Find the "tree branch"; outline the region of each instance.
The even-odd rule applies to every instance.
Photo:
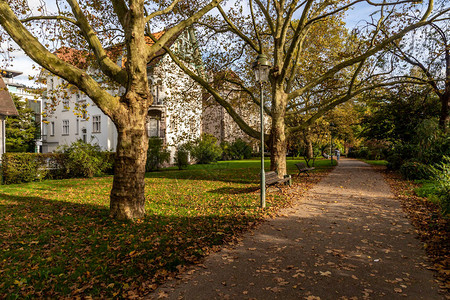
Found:
[[[228,113],[242,130],[247,134],[252,137],[256,139],[260,137],[260,133],[252,128],[238,115],[230,104],[226,101],[223,98],[218,91],[211,86],[206,80],[191,70],[166,46],[163,46],[164,49],[169,55],[176,64],[188,75],[198,83],[209,92],[220,105],[225,108]]]
[[[219,4],[217,7],[218,9],[225,21],[233,32],[246,42],[247,44],[257,52],[259,53],[261,50],[256,44],[243,33],[234,25],[228,17],[225,12],[221,7]]]
[[[83,71],[65,62],[49,51],[30,33],[18,19],[5,0],[0,0],[0,23],[12,38],[24,51],[30,58],[52,73],[66,80],[70,83],[76,85],[92,99],[107,116],[114,117],[114,111],[121,111],[119,108],[119,101],[118,97],[113,97],[92,78]]]
[[[23,23],[25,23],[38,20],[59,20],[66,21],[73,24],[78,26],[78,25],[77,21],[68,17],[62,16],[32,16],[34,17],[30,17],[20,20]]]
[[[179,0],[174,0],[168,7],[162,10],[159,10],[152,13],[147,16],[145,21],[146,23],[150,21],[151,19],[161,15],[166,14],[172,11],[176,5],[177,4],[181,1]]]
[[[366,59],[381,50],[392,42],[401,38],[408,32],[420,27],[430,24],[431,21],[420,21],[407,27],[395,34],[381,42],[378,45],[367,51],[363,54],[345,61],[335,66],[328,71],[311,82],[302,88],[292,92],[289,94],[288,98],[291,99],[295,98],[324,80],[330,78],[338,72],[343,69]]]
[[[77,0],[67,0],[72,9],[73,14],[77,20],[78,25],[81,30],[82,35],[84,36],[89,45],[93,51],[100,68],[106,75],[119,84],[123,86],[126,86],[128,80],[128,76],[127,72],[120,67],[114,62],[109,58],[100,41],[97,35],[90,25],[86,17],[79,6]]]

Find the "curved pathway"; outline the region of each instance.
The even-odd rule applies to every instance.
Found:
[[[341,159],[339,166],[311,190],[293,207],[283,211],[280,217],[270,220],[243,238],[242,242],[231,249],[225,249],[206,258],[204,264],[182,275],[181,279],[168,282],[152,294],[152,298],[187,299],[391,299],[444,299],[439,293],[431,271],[427,271],[425,254],[400,206],[381,176],[368,165],[357,160]]]

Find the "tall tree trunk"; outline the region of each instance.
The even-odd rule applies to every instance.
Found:
[[[313,151],[313,147],[311,139],[310,131],[310,127],[309,127],[303,132],[305,132],[304,136],[304,140],[306,145],[306,156],[308,159],[312,159],[314,155]]]
[[[145,166],[147,154],[148,142],[148,138],[145,126],[145,117],[138,117],[135,122],[118,129],[118,140],[115,159],[115,169],[113,183],[110,198],[110,216],[117,219],[128,220],[135,220],[143,217],[145,213],[145,195],[144,191],[145,181]]]
[[[449,117],[450,109],[450,83],[446,88],[446,90],[444,94],[442,94],[440,98],[441,102],[441,112],[439,122],[439,126],[444,132],[448,132],[450,124],[450,115]]]
[[[271,146],[271,164],[270,169],[277,172],[279,177],[287,174],[286,161],[286,156],[287,144],[285,130],[285,120],[286,98],[287,100],[286,94],[280,92],[281,88],[277,90],[276,86],[273,90],[273,98],[271,136],[270,134],[271,140],[270,142]]]

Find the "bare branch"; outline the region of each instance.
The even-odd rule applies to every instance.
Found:
[[[222,97],[218,91],[214,88],[202,77],[191,70],[166,46],[163,46],[163,48],[169,55],[172,59],[182,70],[203,87],[208,91],[221,106],[225,108],[228,113],[243,131],[250,136],[255,138],[259,138],[260,133],[249,126],[236,112],[230,104]]]
[[[97,35],[90,25],[86,17],[79,6],[78,2],[75,0],[68,0],[68,2],[76,19],[82,34],[85,38],[89,45],[93,51],[97,61],[101,69],[105,74],[118,83],[125,87],[128,80],[128,76],[127,72],[120,67],[109,58],[99,39]]]
[[[68,17],[62,16],[32,16],[34,17],[30,17],[20,20],[23,23],[40,20],[60,20],[68,22],[78,26],[77,21]]]
[[[233,32],[246,42],[247,44],[257,52],[259,53],[261,50],[256,44],[243,33],[236,27],[228,17],[225,12],[221,7],[220,5],[216,6],[218,7],[219,11],[226,22],[230,28],[232,32]]]
[[[147,16],[145,21],[146,23],[150,21],[151,19],[161,15],[166,14],[172,11],[176,5],[177,4],[181,1],[179,0],[174,0],[168,7],[162,10],[159,10],[152,13]]]

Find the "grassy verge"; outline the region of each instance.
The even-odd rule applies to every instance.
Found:
[[[387,166],[388,162],[385,160],[362,160],[365,162],[371,165],[378,166]]]
[[[282,193],[272,191],[267,194],[267,210],[258,209],[259,199],[258,181],[259,175],[259,163],[256,159],[246,161],[222,162],[212,165],[196,165],[182,171],[173,168],[158,172],[148,173],[146,177],[146,217],[133,224],[113,221],[108,216],[109,194],[112,183],[112,177],[60,180],[4,186],[0,186],[0,298],[40,298],[83,297],[106,298],[119,297],[126,298],[141,297],[152,291],[162,282],[219,247],[223,243],[230,242],[243,231],[255,225],[266,216],[289,204],[291,196],[306,189],[321,177],[328,168],[329,161],[317,161],[315,172],[309,177],[294,178],[294,188],[284,189]],[[288,174],[296,174],[295,163],[300,160],[288,160]]]

